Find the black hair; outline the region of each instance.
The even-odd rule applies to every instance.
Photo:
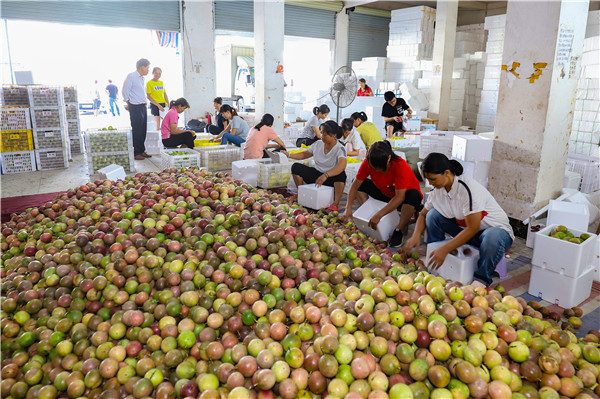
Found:
[[[266,113],[268,114],[264,114],[260,122],[254,127],[258,130],[259,130],[264,126],[272,126],[274,121],[274,117],[270,114]]]
[[[162,74],[162,69],[159,67],[154,67],[152,71],[152,73],[154,73],[158,70],[159,72],[160,70]]]
[[[221,97],[215,97],[213,101],[214,103],[218,103],[216,104],[222,105],[223,100],[222,99]]]
[[[343,133],[341,127],[334,121],[331,120],[324,122],[320,127],[323,134],[334,135],[335,135],[337,139],[340,139],[343,135]]]
[[[393,161],[401,158],[395,154],[389,141],[385,140],[376,142],[371,145],[367,153],[367,159],[369,163],[375,170],[380,171],[384,171],[387,169],[388,161],[389,160]]]
[[[232,107],[228,104],[225,104],[221,107],[220,112],[222,114],[226,112],[231,112],[233,118],[233,116],[238,116],[236,109]]]
[[[325,104],[320,105],[322,106],[314,107],[312,111],[314,115],[317,115],[319,113],[324,114],[328,114],[330,111],[329,107]]]
[[[190,108],[190,106],[188,102],[185,98],[179,98],[176,100],[172,100],[170,103],[170,108],[172,108],[175,106],[183,106],[187,108]]]
[[[365,122],[369,119],[368,118],[365,112],[354,112],[351,116],[352,119],[355,120],[359,119]]]
[[[148,59],[142,58],[143,59],[139,59],[136,63],[136,69],[138,69],[142,67],[148,66],[150,65],[150,61]]]
[[[342,131],[351,131],[353,127],[353,120],[350,118],[346,118],[342,120],[341,125]]]
[[[112,83],[112,80],[109,79],[108,82],[111,83]]]
[[[360,78],[362,79],[359,79],[359,82],[365,83],[365,90],[368,90],[370,87],[366,84],[366,80],[364,78]]]
[[[391,101],[395,96],[394,92],[390,91],[388,91],[384,93],[384,97],[385,101]]]
[[[424,160],[421,166],[423,173],[432,174],[444,174],[447,169],[456,176],[462,175],[463,171],[463,167],[459,161],[448,159],[446,155],[439,153],[430,153]]]

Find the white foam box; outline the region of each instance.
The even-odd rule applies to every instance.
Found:
[[[452,157],[464,161],[474,162],[483,161],[490,162],[492,156],[493,140],[486,139],[476,135],[455,135],[453,139],[452,153]]]
[[[405,123],[404,122],[404,127],[406,131],[420,131],[421,129],[421,120],[420,118],[412,117],[414,118],[407,119]]]
[[[314,184],[305,184],[298,187],[298,203],[304,207],[316,210],[329,207],[334,201],[334,188],[322,185],[318,187]]]
[[[100,177],[106,179],[115,181],[121,179],[125,179],[126,175],[124,168],[121,165],[112,164],[98,170]]]
[[[532,230],[533,225],[534,226],[539,227],[540,230],[547,225],[547,219],[543,218],[545,219],[534,220],[530,220],[530,222],[527,227],[526,246],[529,248],[534,248],[535,243],[535,239],[537,235],[537,231]]]
[[[259,163],[269,163],[273,162],[269,159],[252,159],[248,160],[244,160],[236,161],[232,163],[232,177],[243,181],[255,187],[257,186],[258,177],[258,173]]]
[[[354,213],[354,222],[361,231],[367,235],[379,241],[387,241],[390,237],[400,221],[399,213],[395,210],[381,218],[376,231],[369,227],[369,221],[373,215],[387,205],[385,202],[380,201],[370,198]]]
[[[535,239],[535,243],[532,260],[532,265],[571,277],[578,277],[584,273],[589,267],[593,261],[595,246],[596,234],[574,229],[568,230],[578,237],[585,232],[591,236],[581,244],[573,243],[555,238],[550,237],[550,233],[555,230],[557,225],[549,225],[538,232]]]
[[[563,225],[570,229],[575,229],[585,231],[589,229],[590,215],[588,208],[585,204],[554,200],[550,200],[548,211],[548,225]]]
[[[485,187],[487,187],[487,184],[489,175],[490,161],[469,162],[471,161],[460,161],[463,167],[463,175],[474,179]]]
[[[578,305],[585,301],[590,295],[595,273],[595,269],[589,266],[579,277],[575,278],[571,277],[532,265],[528,294],[539,297],[547,301],[558,305],[564,308],[570,308]]]
[[[473,280],[473,276],[476,269],[479,258],[479,252],[477,248],[469,245],[464,245],[456,249],[457,253],[456,255],[448,254],[444,262],[440,268],[436,270],[432,270],[432,272],[439,275],[445,279],[460,282],[463,284],[470,284]],[[447,243],[450,240],[427,244],[427,250],[426,265],[428,267],[431,254],[434,250]]]

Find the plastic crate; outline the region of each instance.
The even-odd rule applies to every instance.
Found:
[[[334,201],[334,187],[322,186],[318,187],[314,184],[305,184],[298,187],[298,203],[302,206],[316,210],[329,207]]]
[[[66,103],[65,106],[66,119],[69,120],[75,120],[75,119],[79,120],[79,111],[78,104],[76,103]]]
[[[85,153],[85,150],[83,138],[80,136],[72,136],[68,137],[71,154],[81,154]]]
[[[4,131],[13,130],[28,130],[32,128],[31,124],[30,113],[28,108],[18,108],[2,107],[0,110],[0,130]]]
[[[63,168],[67,168],[69,164],[69,156],[67,148],[56,148],[52,149],[41,149],[35,150],[37,166],[38,166],[38,170],[49,170]]]
[[[102,130],[92,129],[88,129],[85,134],[86,151],[90,153],[110,153],[129,152],[133,147],[132,133],[130,129]]]
[[[0,152],[20,152],[29,151],[33,150],[33,139],[31,130],[15,130],[13,131],[2,131],[0,134]]]
[[[75,119],[76,120],[67,120],[67,126],[68,136],[72,137],[75,136],[81,136],[80,125],[79,120]]]
[[[443,154],[450,158],[452,154],[453,141],[453,137],[451,136],[425,135],[421,135],[420,138],[419,153],[419,157],[422,159],[426,158],[429,154],[434,152]]]
[[[42,107],[38,108],[31,108],[31,116],[34,129],[45,129],[60,128],[65,126],[66,115],[65,114],[65,107]]]
[[[145,148],[147,153],[153,155],[160,155],[160,151],[164,148],[162,141],[162,136],[160,131],[150,131],[146,133]]]
[[[66,86],[64,87],[63,88],[63,93],[64,103],[77,103],[78,101],[78,97],[77,88],[74,86]]]
[[[585,301],[590,295],[594,278],[595,269],[589,266],[579,277],[575,278],[571,277],[532,265],[528,293],[564,308],[570,308],[578,305]]]
[[[600,158],[593,157],[577,154],[569,154],[567,160],[567,170],[578,173],[582,176],[582,179],[580,191],[584,193],[590,193],[599,189],[600,189]]]
[[[291,163],[260,163],[258,170],[258,178],[257,185],[262,188],[286,187],[291,176]]]
[[[59,128],[57,129],[34,129],[33,134],[36,149],[49,149],[62,148],[67,146],[67,138],[65,130]]]
[[[212,171],[222,171],[231,170],[232,163],[243,158],[243,153],[240,147],[229,145],[217,145],[219,146],[201,147],[197,148],[194,150],[200,154],[200,165]]]
[[[344,189],[344,193],[348,194],[350,189],[352,185],[355,180],[357,174],[360,167],[361,163],[350,163],[352,164],[347,164],[345,171],[346,175],[346,183]]]
[[[474,273],[477,267],[477,263],[479,259],[479,252],[477,248],[469,245],[463,245],[456,249],[456,253],[449,253],[441,267],[433,272],[439,275],[445,279],[463,283],[464,284],[470,284],[473,280]],[[431,253],[434,250],[447,243],[450,240],[432,243],[427,245],[426,265],[428,265]]]
[[[54,86],[28,86],[30,107],[55,107],[64,105],[63,91],[62,87]]]
[[[300,134],[303,129],[296,126],[289,126],[291,127],[284,128],[284,130],[283,137],[284,137],[291,140],[295,140],[299,138]]]
[[[177,149],[162,149],[161,154],[162,165],[163,169],[170,168],[175,168],[179,169],[185,167],[200,167],[200,154],[193,150],[184,148],[179,148]],[[184,154],[178,155],[172,155],[179,152]]]
[[[2,167],[2,174],[10,174],[37,171],[36,162],[35,151],[28,151],[24,152],[0,153],[0,163]]]
[[[387,203],[370,198],[354,213],[354,222],[356,225],[362,232],[379,241],[387,241],[390,237],[400,221],[399,213],[395,210],[382,217],[377,227],[377,230],[373,230],[369,225],[370,218],[381,209],[387,205]]]
[[[0,94],[0,100],[2,105],[6,106],[29,107],[30,105],[29,94],[27,86],[10,85],[3,85]]]
[[[241,180],[255,187],[257,186],[258,182],[258,173],[259,163],[273,163],[268,157],[263,159],[256,159],[242,160],[236,161],[232,163],[232,177],[237,180]]]
[[[593,262],[595,246],[596,234],[590,233],[574,229],[568,230],[578,237],[585,232],[591,236],[581,244],[577,244],[551,237],[549,235],[556,227],[556,225],[549,225],[537,233],[533,252],[532,265],[571,277],[576,278],[586,271]]]
[[[92,154],[88,152],[87,156],[89,171],[90,174],[95,174],[98,170],[110,165],[114,164],[122,166],[127,173],[133,172],[135,171],[133,151],[127,152],[101,153]]]

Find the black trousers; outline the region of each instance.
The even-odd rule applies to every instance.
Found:
[[[317,137],[311,139],[307,138],[298,138],[296,141],[296,146],[300,149],[302,144],[309,146],[319,140],[319,138],[315,138]]]
[[[320,176],[324,174],[313,167],[308,166],[300,163],[294,163],[292,166],[291,171],[293,175],[297,175],[303,178],[304,183],[310,184],[314,183]],[[326,186],[334,187],[334,183],[339,182],[346,183],[346,175],[344,170],[343,172],[335,176],[330,177],[322,184]]]
[[[174,148],[179,146],[183,144],[187,146],[187,148],[194,149],[194,138],[193,134],[189,132],[179,133],[181,134],[172,135],[167,139],[162,139],[162,142],[165,148]]]
[[[380,189],[376,187],[372,180],[368,178],[369,179],[364,180],[360,187],[359,187],[358,191],[363,192],[369,195],[370,197],[380,201],[388,203],[391,199],[382,193]],[[397,207],[399,211],[404,204],[412,205],[418,212],[422,207],[421,203],[422,199],[421,193],[415,189],[410,189],[406,191],[405,198],[404,202]]]
[[[139,155],[145,152],[145,143],[147,128],[147,104],[130,104],[129,107],[130,120],[132,129],[132,134],[134,151],[134,155]]]
[[[215,135],[217,135],[221,133],[223,129],[216,125],[207,125],[206,130],[209,133]]]

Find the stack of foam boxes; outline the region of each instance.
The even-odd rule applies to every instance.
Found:
[[[387,63],[387,59],[384,57],[366,57],[359,61],[352,61],[352,67],[358,78],[364,78],[369,86],[374,89],[378,87],[379,83],[385,81],[385,72]]]
[[[455,57],[459,57],[468,54],[472,54],[479,51],[483,51],[485,46],[484,39],[484,29],[483,24],[473,24],[471,25],[465,25],[457,27],[456,37],[455,38]]]
[[[463,166],[463,176],[469,177],[475,180],[487,188],[490,164],[492,154],[492,150],[494,141],[490,139],[486,139],[476,135],[454,135],[452,147],[452,158],[459,161]]]
[[[464,101],[466,93],[466,88],[468,79],[466,79],[465,72],[467,61],[467,57],[455,57],[453,65],[453,78],[451,84],[451,90],[450,113],[448,125],[452,130],[462,126]]]
[[[486,17],[484,26],[488,33],[488,37],[486,45],[486,52],[487,56],[479,107],[476,128],[477,132],[484,132],[493,131],[495,123],[498,95],[499,84],[500,80],[506,18],[506,14]]]
[[[429,102],[426,95],[416,88],[411,82],[406,82],[400,85],[400,90],[402,94],[402,98],[406,101],[413,111],[417,113],[417,116],[422,116],[423,112],[429,110]]]
[[[63,87],[53,86],[28,86],[31,107],[30,111],[32,121],[36,160],[38,170],[49,170],[68,167],[71,154],[66,121],[66,111],[64,103]]]
[[[419,72],[420,76],[417,81],[417,88],[422,91],[428,96],[430,91],[431,85],[431,81],[433,73],[432,70],[432,60],[421,60],[415,63],[415,69]]]
[[[425,6],[392,10],[391,16],[389,42],[387,48],[386,80],[402,83],[407,82],[417,85],[418,79],[422,77],[419,61],[424,60],[431,60],[433,51],[435,17],[436,17],[435,9]]]
[[[581,69],[578,81],[574,113],[569,145],[569,153],[586,155],[587,156],[600,157],[600,116],[600,36],[598,32],[600,24],[600,11],[589,12],[588,22],[581,63]]]
[[[83,154],[85,147],[79,117],[77,88],[73,86],[63,86],[65,111],[66,115],[66,120],[68,135],[68,142],[71,154]]]
[[[467,83],[463,108],[463,120],[462,125],[470,128],[475,129],[477,121],[477,115],[481,98],[481,93],[483,86],[483,81],[485,66],[485,62],[488,56],[483,52],[476,52],[467,56],[467,64],[465,72],[465,78],[467,78]]]

